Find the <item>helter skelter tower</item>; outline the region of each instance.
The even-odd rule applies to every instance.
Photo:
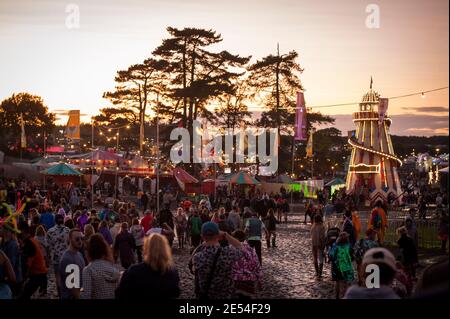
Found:
[[[395,155],[389,131],[392,121],[386,114],[388,100],[380,98],[380,95],[372,89],[372,80],[371,78],[370,90],[364,95],[360,104],[358,112],[353,113],[353,121],[357,129],[349,136],[348,142],[352,147],[350,163],[347,175],[346,188],[348,194],[358,194],[365,193],[372,204],[378,200],[386,201],[391,192],[397,199],[402,193],[397,170],[402,164],[401,160]]]

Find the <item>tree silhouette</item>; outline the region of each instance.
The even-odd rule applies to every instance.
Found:
[[[20,122],[21,113],[24,121],[26,136],[34,139],[37,134],[45,135],[44,133],[48,134],[53,130],[55,119],[55,115],[48,112],[48,109],[41,97],[27,93],[17,93],[2,101],[0,105],[0,131],[2,144],[15,143],[20,140],[21,129]]]

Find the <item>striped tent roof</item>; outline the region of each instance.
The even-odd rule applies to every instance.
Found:
[[[257,185],[261,183],[255,178],[248,174],[244,172],[239,172],[235,174],[230,178],[230,183],[234,184],[249,185]]]

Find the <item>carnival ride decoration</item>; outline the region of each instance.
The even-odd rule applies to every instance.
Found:
[[[381,98],[379,94],[372,89],[372,82],[371,80],[370,90],[364,95],[360,104],[358,112],[353,113],[353,121],[356,127],[356,131],[352,131],[348,139],[348,143],[352,148],[351,158],[346,181],[346,190],[348,194],[359,194],[366,189],[371,204],[378,200],[386,201],[389,194],[393,193],[397,199],[402,193],[397,168],[401,166],[402,162],[395,154],[389,132],[392,121],[387,115],[387,106],[388,100]]]

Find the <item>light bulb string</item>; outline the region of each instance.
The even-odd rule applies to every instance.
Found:
[[[412,93],[408,94],[389,97],[387,98],[391,100],[393,99],[397,99],[414,96],[419,95],[423,95],[426,93],[430,93],[432,92],[444,90],[449,88],[450,87],[447,86],[443,87],[417,92]],[[308,106],[306,107],[313,108],[322,108],[335,107],[344,106],[357,105],[361,103],[362,102],[349,102],[345,103],[333,104],[324,105]],[[278,109],[297,109],[296,107],[294,108],[285,108],[281,107]]]

